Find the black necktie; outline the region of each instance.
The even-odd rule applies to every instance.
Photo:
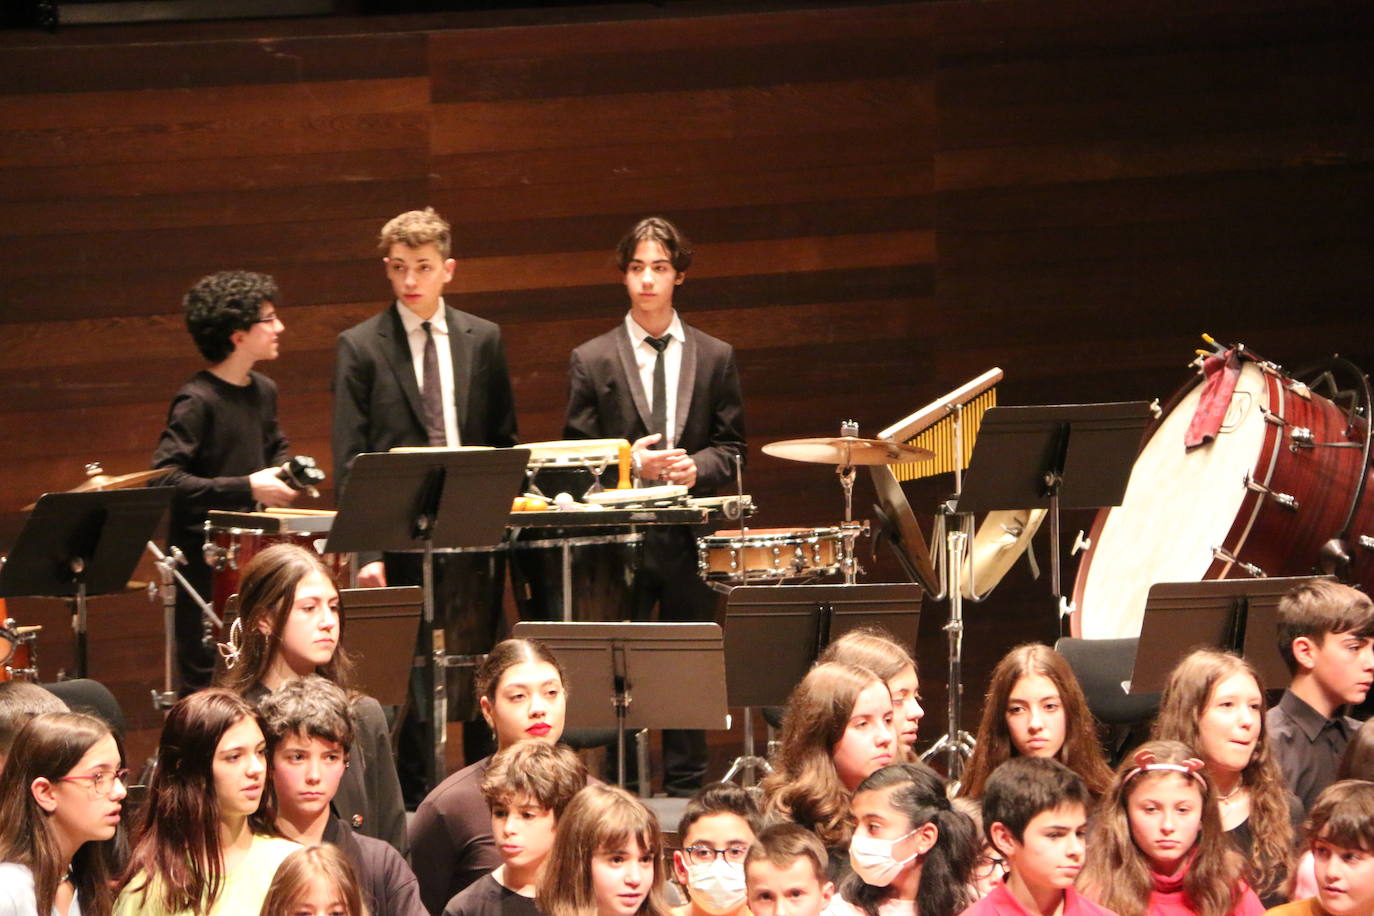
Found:
[[[437,351],[430,321],[424,321],[421,325],[425,333],[425,342],[423,356],[422,399],[429,446],[445,447],[447,443]]]
[[[653,386],[651,405],[651,424],[650,433],[660,433],[663,437],[658,443],[660,447],[667,447],[666,412],[666,377],[665,350],[671,339],[669,335],[660,338],[646,337],[644,341],[657,351],[654,365]]]

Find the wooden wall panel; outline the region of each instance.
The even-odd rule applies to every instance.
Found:
[[[375,313],[389,294],[373,245],[378,227],[395,212],[432,203],[453,222],[459,266],[452,301],[504,326],[524,439],[560,436],[569,349],[618,321],[625,304],[609,250],[624,228],[651,211],[674,217],[697,241],[697,260],[677,298],[692,322],[737,346],[752,451],[747,478],[768,526],[836,524],[842,507],[831,470],[764,457],[758,447],[775,439],[833,433],[849,417],[870,433],[994,364],[1006,369],[1002,404],[1165,397],[1182,382],[1200,330],[1295,365],[1337,350],[1374,366],[1369,312],[1374,58],[1374,12],[1353,0],[960,1],[777,11],[696,7],[593,13],[220,23],[0,34],[0,442],[0,552],[15,537],[25,502],[75,483],[92,458],[118,473],[147,465],[172,391],[199,365],[177,314],[180,295],[201,274],[231,266],[272,272],[283,290],[283,359],[264,368],[281,386],[283,424],[297,451],[329,461],[330,382],[336,333]],[[975,714],[987,668],[1015,640],[1053,638],[1058,629],[1047,587],[1018,566],[988,602],[969,608],[966,714]],[[145,696],[157,670],[157,609],[135,595],[105,599],[93,620],[99,663],[139,726],[157,723]],[[943,604],[925,611],[920,644],[931,738],[943,728]],[[53,602],[18,601],[19,616],[44,623],[44,670],[67,664],[64,610]],[[949,480],[909,484],[913,505],[927,523]],[[898,573],[882,554],[866,563],[878,578]],[[855,509],[866,516],[872,496],[861,475]],[[1082,511],[1064,519],[1069,534],[1092,519]]]

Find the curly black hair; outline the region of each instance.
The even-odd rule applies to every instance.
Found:
[[[258,319],[263,302],[276,302],[280,292],[273,278],[264,274],[234,270],[220,272],[201,278],[186,294],[183,303],[187,327],[200,353],[213,364],[221,362],[230,356],[235,348],[230,338],[234,331],[248,331]]]

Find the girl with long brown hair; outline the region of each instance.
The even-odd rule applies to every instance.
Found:
[[[973,752],[958,795],[981,798],[988,777],[999,765],[1016,755],[1055,758],[1080,776],[1096,799],[1111,785],[1112,773],[1104,758],[1086,699],[1069,665],[1061,655],[1043,644],[1029,643],[1015,647],[1002,658],[992,673]]]
[[[1245,881],[1245,864],[1222,832],[1216,797],[1204,773],[1204,766],[1188,746],[1176,741],[1151,741],[1120,766],[1114,784],[1101,801],[1093,819],[1088,842],[1089,854],[1078,884],[1086,896],[1121,916],[1256,916],[1264,909]]]
[[[237,916],[259,910],[278,864],[299,845],[276,835],[263,728],[254,708],[240,696],[226,689],[210,688],[183,698],[170,710],[159,743],[157,768],[149,785],[146,811],[114,907],[115,916],[169,916],[183,914],[202,916]]]
[[[243,569],[239,595],[239,614],[231,629],[228,643],[221,646],[224,663],[217,682],[254,703],[289,680],[317,673],[348,691],[358,728],[354,748],[334,803],[339,815],[362,834],[386,841],[403,854],[407,848],[405,811],[386,719],[378,701],[355,690],[353,660],[344,645],[344,618],[340,608],[338,588],[317,553],[295,544],[275,544],[256,554]]]
[[[1238,655],[1203,648],[1190,653],[1170,673],[1152,731],[1152,738],[1179,741],[1191,748],[1205,763],[1207,778],[1217,793],[1222,826],[1248,862],[1248,879],[1262,899],[1271,906],[1283,899],[1278,892],[1285,880],[1301,814],[1300,802],[1285,787],[1279,768],[1272,758],[1264,725],[1266,695],[1255,668]]]
[[[93,717],[75,713],[52,713],[34,717],[18,732],[0,778],[0,911],[85,916],[107,916],[111,910],[110,881],[116,870],[116,839],[128,771],[121,768],[122,751],[106,723]]]
[[[760,784],[765,796],[764,815],[791,820],[815,832],[830,850],[842,849],[850,837],[850,798],[855,788],[874,771],[891,763],[896,747],[892,730],[893,712],[890,694],[885,683],[869,669],[833,662],[817,664],[791,693],[784,715],[781,742],[771,772]]]
[[[663,842],[657,817],[636,798],[619,787],[594,784],[583,789],[570,801],[559,821],[553,847],[545,864],[536,899],[539,910],[549,916],[669,916],[664,889]]]
[[[357,877],[346,856],[335,845],[319,844],[299,848],[286,857],[276,871],[258,916],[298,916],[302,913],[335,916],[370,916]]]
[[[893,762],[915,762],[919,759],[915,751],[919,724],[924,715],[921,699],[918,669],[909,649],[884,630],[876,627],[865,627],[848,631],[831,642],[819,658],[818,662],[839,662],[869,669],[885,682],[891,695],[894,714],[893,732],[897,738]]]

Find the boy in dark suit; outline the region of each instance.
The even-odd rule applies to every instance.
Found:
[[[672,304],[675,291],[683,282],[693,254],[689,242],[668,219],[652,217],[640,221],[621,239],[615,255],[631,305],[622,323],[574,349],[570,361],[570,396],[565,423],[564,438],[625,438],[631,440],[641,481],[687,486],[694,495],[709,495],[733,477],[735,455],[744,456],[745,442],[741,389],[732,346],[684,323]],[[652,620],[655,605],[661,621],[709,621],[715,618],[716,598],[698,574],[695,532],[688,526],[650,527],[645,536],[642,563],[633,583],[635,619]],[[690,795],[701,786],[706,764],[704,733],[667,731],[665,735],[665,789],[672,795]]]

